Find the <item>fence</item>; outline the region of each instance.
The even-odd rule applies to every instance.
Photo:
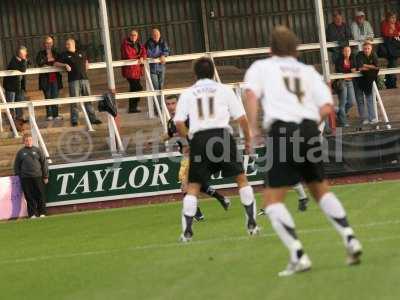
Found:
[[[83,112],[89,131],[93,130],[84,106],[84,102],[101,101],[102,96],[73,97],[61,99],[45,100],[30,102],[7,103],[3,93],[0,93],[0,100],[4,103],[0,103],[0,111],[5,110],[15,136],[17,137],[18,133],[16,129],[10,112],[10,108],[28,108],[30,123],[35,142],[38,145],[42,148],[46,156],[50,157],[47,148],[36,122],[35,113],[35,107],[39,107],[57,104],[64,104],[79,103]],[[154,105],[158,113],[162,125],[166,130],[166,124],[168,116],[164,101],[158,102],[157,97],[159,97],[163,100],[166,95],[176,95],[181,93],[185,89],[175,89],[155,91],[151,81],[149,70],[149,64],[159,62],[157,59],[148,59],[145,63],[145,77],[148,89],[147,91],[131,93],[119,93],[115,94],[117,100],[122,100],[132,98],[148,97],[149,117],[154,119]],[[112,61],[111,45],[106,4],[105,0],[99,0],[99,4],[102,32],[102,36],[105,52],[106,61],[104,62],[90,64],[89,69],[94,69],[107,68],[107,73],[108,87],[111,91],[115,91],[115,85],[113,68],[137,64],[139,62],[132,60]],[[320,43],[303,44],[298,46],[299,51],[312,50],[320,50],[323,64],[323,73],[326,80],[350,77],[349,74],[330,74],[327,49],[339,46],[335,43],[326,43],[324,24],[325,24],[322,6],[322,0],[315,0],[315,5],[317,13],[317,21],[319,29]],[[190,61],[203,56],[207,56],[213,59],[233,57],[239,56],[266,55],[271,52],[269,47],[244,49],[190,54],[171,56],[166,59],[167,63],[175,62]],[[125,152],[118,129],[113,118],[108,115],[108,123],[111,153]],[[34,68],[28,69],[25,75],[63,71],[62,69],[54,67],[46,67],[44,68]],[[385,123],[389,122],[383,103],[378,90],[375,85],[376,101],[383,114]],[[0,71],[0,77],[21,75],[20,71]],[[243,83],[234,83],[230,85],[234,89],[239,98],[241,94],[240,90],[243,88]],[[400,68],[382,70],[380,74],[395,74],[400,73]],[[381,39],[375,39],[373,43],[382,43]],[[217,69],[216,71],[216,79],[220,81]],[[358,43],[352,40],[351,45],[358,45]],[[350,76],[356,77],[361,75],[360,74],[354,74]]]

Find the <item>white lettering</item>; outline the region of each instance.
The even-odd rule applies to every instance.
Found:
[[[131,172],[129,178],[129,183],[131,187],[135,188],[139,188],[143,186],[149,178],[149,172],[148,168],[142,165],[135,167]],[[138,184],[135,183],[136,175],[136,174],[139,169],[141,169],[143,170],[143,174],[141,180]]]
[[[126,183],[122,184],[124,185],[118,186],[118,184],[119,174],[122,168],[117,168],[113,169],[113,174],[112,185],[110,189],[111,190],[118,190],[125,189],[126,187]]]
[[[59,174],[57,177],[57,181],[61,178],[62,178],[61,191],[58,195],[59,196],[64,196],[68,195],[66,189],[67,191],[69,177],[72,177],[73,180],[74,176],[74,173],[69,173],[65,174]]]
[[[96,170],[92,172],[95,174],[97,182],[97,187],[95,191],[93,192],[100,192],[104,191],[103,186],[105,179],[108,175],[110,173],[110,169],[107,169],[103,170]],[[104,176],[101,175],[102,171],[106,171],[105,172]]]
[[[168,184],[168,182],[165,176],[166,173],[168,172],[169,168],[167,164],[156,164],[155,167],[154,174],[153,172],[153,177],[152,181],[151,186],[158,186],[159,184],[159,180],[160,180],[162,185],[164,185]]]
[[[84,174],[77,185],[76,186],[74,190],[72,191],[71,195],[77,193],[77,189],[79,188],[83,188],[82,194],[83,193],[88,193],[90,192],[89,185],[89,179],[88,172],[85,172]]]

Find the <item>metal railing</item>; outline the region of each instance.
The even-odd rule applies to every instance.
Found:
[[[84,115],[89,131],[93,130],[88,116],[84,106],[85,102],[101,101],[103,97],[98,95],[92,96],[64,98],[12,103],[7,103],[3,92],[0,92],[0,111],[5,110],[15,136],[17,137],[18,133],[10,112],[10,108],[28,108],[29,117],[31,125],[31,129],[39,145],[44,151],[46,156],[50,157],[36,122],[34,108],[52,105],[79,103]],[[159,59],[147,59],[145,63],[145,76],[147,91],[139,92],[118,93],[114,94],[117,100],[146,97],[148,98],[149,117],[154,118],[154,106],[155,106],[164,130],[166,130],[167,118],[169,118],[164,99],[168,95],[177,95],[183,92],[184,88],[155,91],[151,79],[149,67],[149,63],[160,63]],[[128,60],[112,61],[107,11],[105,0],[99,0],[99,6],[100,12],[103,42],[105,46],[105,50],[106,62],[93,63],[89,64],[89,69],[107,69],[108,90],[115,91],[115,81],[113,73],[113,68],[139,64],[137,60]],[[338,43],[327,43],[325,39],[324,30],[324,18],[322,10],[322,0],[315,0],[317,9],[317,18],[319,25],[319,31],[322,38],[319,43],[303,44],[299,45],[298,51],[321,50],[323,72],[326,80],[361,76],[358,74],[330,74],[329,69],[329,64],[326,53],[327,48],[338,47]],[[254,48],[209,52],[170,56],[165,59],[167,63],[191,61],[207,55],[212,59],[240,56],[266,55],[272,52],[268,46],[261,48]],[[119,132],[114,119],[108,116],[108,125],[110,136],[110,149],[112,153],[124,151]],[[44,67],[42,68],[30,68],[24,74],[18,71],[8,70],[0,71],[0,77],[20,75],[30,75],[55,72],[62,72],[66,70],[58,67]],[[374,89],[379,106],[384,114],[385,122],[389,122],[383,103],[375,84]],[[235,89],[236,94],[241,98],[242,83],[234,83],[229,85]],[[381,70],[381,74],[395,74],[400,73],[400,68]],[[356,41],[350,41],[350,45],[355,46],[361,44]],[[217,68],[215,77],[217,81],[221,81]],[[382,43],[382,39],[374,39],[373,43],[377,44]]]

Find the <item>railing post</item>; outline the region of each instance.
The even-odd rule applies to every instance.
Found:
[[[321,61],[324,79],[328,84],[330,80],[330,69],[329,58],[327,49],[327,45],[325,27],[325,21],[323,7],[323,1],[321,0],[315,0],[315,4],[317,20],[318,30],[320,45]]]
[[[83,102],[79,102],[79,104],[83,113],[85,121],[87,125],[88,129],[88,131],[92,132],[96,131],[94,130],[89,117],[87,111]]]
[[[384,122],[386,123],[386,127],[387,129],[391,129],[392,128],[390,124],[388,123],[391,121],[389,121],[387,113],[385,108],[380,94],[378,88],[376,84],[376,82],[374,82],[373,85],[373,89],[376,96],[376,101],[380,108],[383,116]],[[378,115],[377,111],[376,109],[376,114]]]
[[[100,15],[102,38],[103,43],[105,51],[105,56],[107,75],[108,89],[114,94],[116,89],[115,80],[113,66],[113,62],[111,45],[110,40],[110,31],[109,26],[107,9],[106,0],[99,0]],[[122,143],[118,128],[116,125],[115,120],[110,114],[107,114],[107,121],[109,133],[110,146],[110,150],[113,154],[117,152],[117,144],[120,151],[125,152],[124,147]]]
[[[221,80],[216,66],[215,63],[214,59],[211,52],[207,54],[209,55],[208,56],[212,61],[214,65],[215,76],[214,74],[214,76],[216,81],[220,83],[221,83]]]
[[[6,108],[5,111],[13,132],[15,138],[18,138],[19,136],[19,134],[9,108]],[[7,100],[6,100],[4,92],[2,87],[0,83],[0,98],[2,103],[7,104]],[[1,126],[2,128],[2,123]]]
[[[42,136],[39,128],[36,122],[34,107],[32,102],[28,102],[28,108],[30,127],[31,125],[31,131],[33,139],[35,146],[40,147],[49,163],[52,163],[52,160],[50,159],[50,155],[47,148]]]
[[[146,87],[146,91],[154,91],[154,88],[151,79],[149,63],[147,59],[144,64],[145,77]],[[152,119],[155,117],[154,110],[154,106],[153,102],[152,97],[147,97],[148,108],[149,112],[149,118]]]

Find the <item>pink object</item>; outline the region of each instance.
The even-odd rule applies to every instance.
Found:
[[[0,177],[0,220],[6,220],[18,218],[27,217],[27,206],[25,198],[23,194],[19,178],[20,177],[14,176],[10,177]]]

